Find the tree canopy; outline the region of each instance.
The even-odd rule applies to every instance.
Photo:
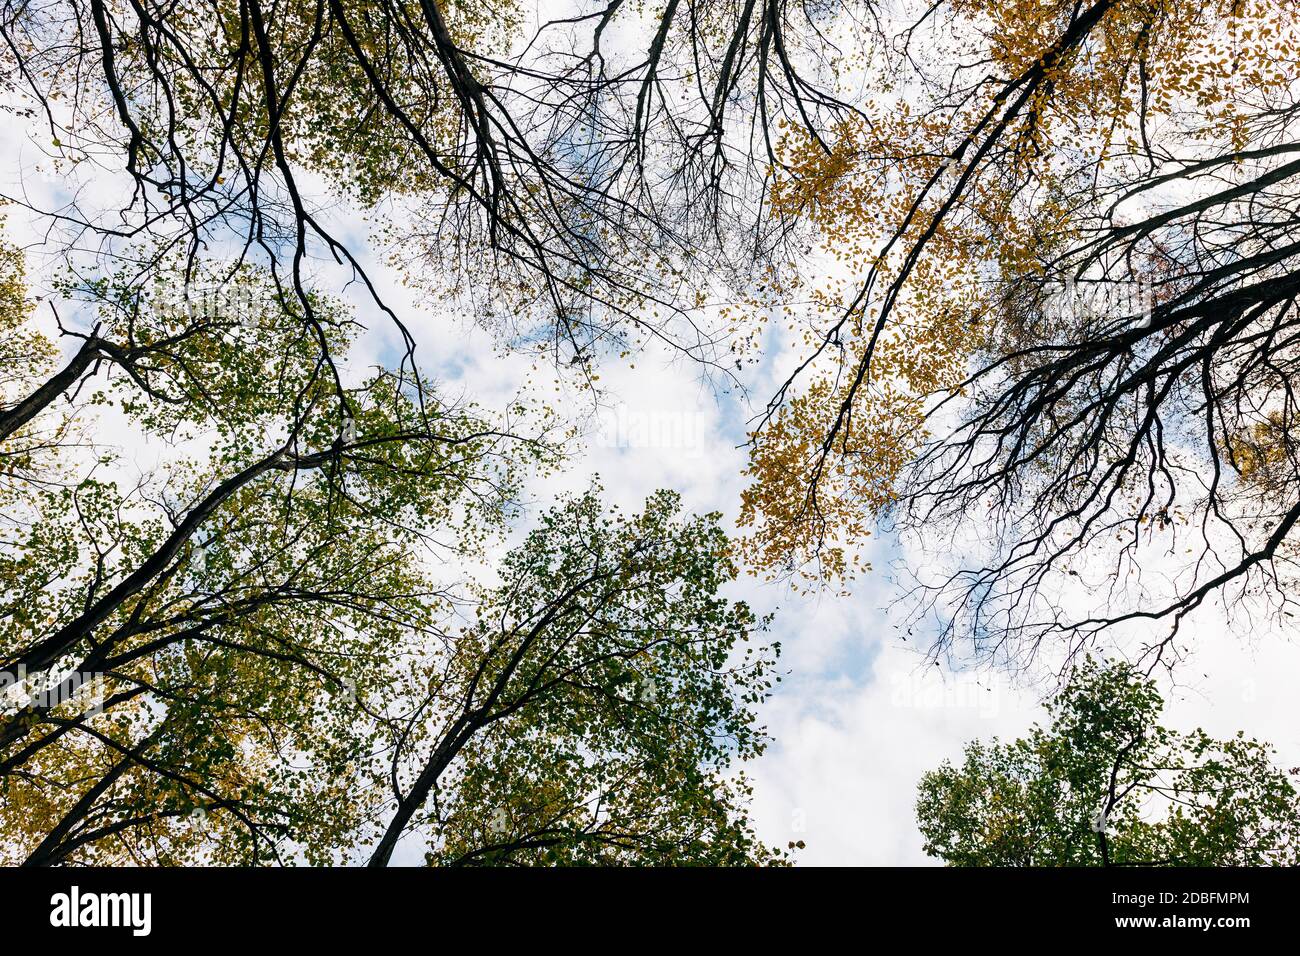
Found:
[[[1105,664],[1089,658],[1076,668],[1059,696],[1049,706],[1052,723],[1012,742],[969,743],[959,764],[947,762],[921,779],[916,810],[927,853],[955,866],[1234,866],[1295,865],[1300,856],[1300,801],[1293,780],[1298,771],[1276,768],[1272,748],[1242,734],[1216,741],[1200,729],[1181,733],[1158,724],[1163,702],[1153,682],[1124,664]]]
[[[0,192],[15,233],[0,246],[0,666],[12,678],[0,724],[5,858],[36,863],[333,860],[382,864],[418,832],[432,863],[783,862],[754,835],[738,765],[764,748],[756,708],[772,685],[776,649],[749,642],[765,623],[722,595],[742,571],[814,590],[863,572],[864,540],[883,529],[903,546],[904,606],[934,655],[1018,668],[1045,658],[1063,671],[1102,640],[1135,641],[1142,672],[1179,663],[1184,623],[1210,604],[1289,627],[1300,515],[1300,458],[1290,432],[1297,409],[1297,100],[1300,10],[1291,0],[877,0],[792,3],[787,0],[584,0],[543,11],[509,0],[0,0],[0,110],[34,148]],[[610,510],[595,489],[538,514],[521,500],[528,480],[564,465],[578,427],[510,381],[495,408],[437,383],[388,278],[447,314],[466,317],[596,403],[602,365],[662,347],[736,400],[748,458],[732,542],[723,515],[688,516],[668,489],[631,517]],[[1128,673],[1083,669],[1077,686],[1115,689],[1147,726],[1150,688]],[[1024,753],[978,751],[966,773],[1016,781],[1032,771]],[[1162,827],[1121,852],[1136,857],[1203,852]],[[128,429],[149,462],[99,439],[109,428]],[[60,184],[28,189],[36,162]],[[356,358],[365,335],[387,342]]]
[[[1286,621],[1297,491],[1290,442],[1293,320],[1297,273],[1290,226],[1296,200],[1294,66],[1297,48],[1296,5],[1271,1],[1062,3],[941,3],[902,23],[887,50],[877,99],[818,143],[798,128],[787,137],[788,164],[774,187],[772,205],[815,222],[827,253],[841,266],[824,282],[792,267],[743,310],[778,316],[795,331],[799,361],[756,424],[744,515],[754,531],[747,551],[764,567],[817,580],[851,573],[852,546],[876,520],[887,520],[934,560],[917,569],[914,611],[939,623],[939,649],[968,638],[984,654],[1018,662],[1057,640],[1076,651],[1107,629],[1137,632],[1155,658],[1177,659],[1179,624],[1203,604],[1219,602]]]
[[[89,296],[104,313],[66,370],[52,365],[50,344],[21,326],[28,309],[17,255],[6,278],[7,415],[0,655],[8,678],[0,734],[5,860],[30,864],[340,862],[387,863],[401,836],[424,833],[431,863],[646,862],[767,863],[785,858],[756,839],[745,815],[748,787],[732,765],[761,753],[765,738],[753,709],[772,687],[775,648],[748,645],[764,623],[717,593],[737,572],[716,515],[686,519],[674,494],[663,492],[632,518],[607,512],[595,491],[559,506],[502,562],[498,587],[459,579],[458,564],[487,558],[486,543],[517,510],[514,495],[521,469],[547,466],[556,453],[546,434],[521,435],[483,411],[451,404],[385,370],[344,388],[316,374],[323,355],[291,306],[260,273],[242,271],[210,307],[131,299],[113,277],[67,286],[66,296]],[[117,480],[120,449],[98,448],[89,463],[74,440],[111,409],[168,449],[159,467],[125,488]],[[349,321],[341,305],[313,293],[311,303],[337,362],[346,356]],[[72,388],[96,361],[127,352],[104,383]]]

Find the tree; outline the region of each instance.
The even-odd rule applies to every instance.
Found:
[[[6,394],[5,410],[37,407],[0,445],[7,483],[0,651],[8,697],[0,723],[0,758],[9,853],[33,863],[119,860],[260,862],[298,851],[317,861],[350,848],[347,834],[368,817],[369,801],[355,796],[347,764],[368,754],[377,721],[353,697],[400,691],[403,659],[432,635],[450,590],[431,575],[423,556],[439,544],[466,559],[476,549],[476,536],[508,513],[514,471],[543,446],[492,427],[472,410],[450,406],[383,371],[341,390],[346,412],[338,416],[336,384],[317,375],[321,356],[295,315],[272,295],[239,298],[240,308],[206,316],[122,298],[111,278],[79,287],[103,309],[103,320],[86,342],[135,354],[104,382],[40,376],[46,357],[37,347],[10,368],[27,393]],[[161,466],[132,480],[116,449],[99,447],[88,458],[77,445],[47,436],[89,436],[109,403],[161,449]],[[337,304],[316,297],[314,307],[329,326],[334,354],[344,354],[348,326]],[[243,274],[246,291],[268,290],[257,274]]]
[[[1287,772],[1272,766],[1273,748],[1240,734],[1226,740],[1213,740],[1200,729],[1184,734],[1157,724],[1163,702],[1154,683],[1123,663],[1100,663],[1089,658],[1072,671],[1068,683],[1049,705],[1053,723],[1011,743],[969,743],[959,766],[948,762],[922,776],[916,810],[927,853],[955,866],[1135,866],[1146,865],[1231,866],[1294,865],[1300,857],[1300,797]]]
[[[615,0],[574,16],[534,22],[514,0],[486,3],[433,0],[267,4],[262,0],[216,3],[43,2],[0,5],[0,65],[7,85],[25,99],[20,109],[47,130],[54,160],[65,169],[120,162],[132,184],[119,208],[33,209],[102,256],[113,256],[120,240],[156,236],[165,252],[197,257],[205,246],[229,245],[273,274],[296,297],[308,322],[312,259],[340,262],[373,293],[358,252],[341,240],[309,182],[313,175],[375,216],[414,281],[444,290],[466,277],[476,304],[532,346],[550,344],[568,364],[589,361],[593,351],[652,336],[708,362],[717,336],[685,313],[699,304],[699,277],[745,276],[785,235],[757,214],[774,155],[773,128],[786,118],[814,131],[826,116],[852,111],[829,90],[843,56],[820,28],[824,13],[783,1],[717,4],[678,0],[650,9]],[[647,43],[608,43],[615,33],[646,35]],[[686,320],[680,329],[655,318],[657,310]]]
[[[934,567],[917,569],[913,611],[937,624],[936,652],[966,638],[983,655],[1021,663],[1048,641],[1074,654],[1105,629],[1139,638],[1153,658],[1178,659],[1178,628],[1187,615],[1213,600],[1287,621],[1300,490],[1292,452],[1296,251],[1289,233],[1300,169],[1293,161],[1296,109],[1287,78],[1296,47],[1296,7],[1283,2],[1064,2],[997,4],[964,1],[934,5],[900,33],[881,80],[909,96],[885,99],[863,121],[841,123],[827,153],[800,132],[787,141],[788,171],[772,201],[819,224],[828,250],[847,264],[844,282],[808,295],[796,270],[756,304],[780,307],[805,335],[798,364],[756,425],[745,509],[754,560],[779,573],[804,569],[815,579],[843,574],[848,549],[876,519],[885,519],[919,546]]]
[[[476,614],[432,677],[429,693],[410,720],[430,722],[424,745],[404,731],[391,754],[399,807],[370,859],[371,866],[386,863],[397,839],[418,811],[431,831],[430,863],[469,864],[742,864],[783,862],[784,856],[758,842],[742,812],[749,784],[729,772],[730,763],[761,754],[766,740],[752,710],[771,689],[778,646],[745,646],[763,626],[743,603],[730,603],[716,593],[737,571],[716,515],[681,519],[679,497],[662,491],[631,517],[605,512],[592,492],[552,510],[503,563],[501,585],[481,594]]]
[[[584,62],[541,42],[567,25],[539,24],[535,57],[517,53],[518,9],[446,2],[350,5],[50,3],[0,7],[5,108],[49,131],[48,158],[72,179],[94,166],[127,179],[106,207],[76,197],[57,210],[10,198],[47,227],[48,248],[66,258],[66,276],[43,292],[61,333],[79,344],[61,363],[48,340],[27,332],[28,302],[14,288],[14,336],[0,420],[6,499],[0,662],[13,679],[0,730],[9,858],[34,863],[354,860],[372,837],[378,865],[413,827],[432,827],[431,858],[441,862],[756,862],[782,859],[755,840],[742,809],[747,786],[728,767],[762,749],[751,709],[769,685],[770,657],[726,663],[757,622],[712,594],[736,572],[713,518],[675,524],[669,497],[654,498],[643,516],[602,529],[593,498],[556,513],[585,539],[529,538],[538,560],[571,550],[553,580],[520,555],[503,568],[538,607],[517,606],[514,595],[438,575],[486,557],[486,539],[503,531],[520,473],[557,460],[546,412],[515,407],[500,415],[446,402],[423,378],[405,323],[381,301],[356,252],[334,235],[316,180],[389,226],[390,250],[444,286],[486,270],[495,310],[584,376],[595,351],[625,344],[624,324],[709,359],[711,333],[690,323],[677,339],[651,314],[699,304],[693,270],[741,274],[768,249],[768,233],[733,243],[768,172],[733,148],[729,108],[753,102],[748,73],[757,70],[760,100],[751,133],[780,112],[810,117],[847,108],[817,90],[801,57],[827,46],[789,42],[785,4],[730,9],[676,2],[653,14],[654,42],[644,60],[615,67],[600,39],[632,18],[619,2],[579,21],[595,31]],[[406,351],[386,369],[359,374],[346,355],[358,322],[321,288],[331,260],[398,326]],[[123,460],[92,440],[107,408],[164,450],[158,468],[122,486]],[[474,823],[472,793],[488,784],[509,797],[512,843]],[[621,701],[615,688],[630,670],[665,696]],[[679,109],[683,71],[713,88]],[[512,429],[526,414],[543,423],[529,436]],[[419,217],[383,218],[403,202]],[[572,589],[546,589],[571,573]]]
[[[0,808],[7,859],[33,864],[354,861],[380,836],[371,862],[387,864],[396,842],[415,827],[432,827],[433,862],[780,862],[753,834],[743,811],[747,786],[729,767],[762,751],[763,739],[752,710],[770,686],[773,658],[765,648],[738,651],[762,623],[715,594],[736,572],[715,516],[681,521],[675,496],[661,493],[634,519],[605,516],[594,493],[556,510],[504,564],[499,588],[440,579],[439,570],[485,556],[484,540],[508,515],[519,470],[555,459],[544,437],[524,439],[383,371],[341,391],[317,374],[321,355],[288,303],[256,272],[240,271],[243,291],[197,311],[158,297],[143,304],[111,277],[66,288],[97,303],[104,318],[87,341],[134,355],[80,395],[58,389],[11,430],[0,449],[7,479],[0,635],[7,705],[0,719]],[[90,430],[109,404],[170,450],[159,469],[123,492],[113,451],[101,449],[88,464],[69,447],[32,436]],[[18,256],[9,257],[4,320],[10,328],[5,411],[33,406],[50,353],[31,329]],[[312,294],[335,361],[345,358],[348,323],[340,305]],[[483,826],[486,791],[510,825]]]

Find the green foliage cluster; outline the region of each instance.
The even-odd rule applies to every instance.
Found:
[[[1240,734],[1216,741],[1200,729],[1181,733],[1158,724],[1163,702],[1154,682],[1122,663],[1104,664],[1090,659],[1075,669],[1069,682],[1049,706],[1052,723],[1012,742],[969,743],[960,764],[947,762],[921,779],[916,810],[927,853],[955,866],[1067,866],[1126,865],[1233,866],[1294,865],[1300,860],[1300,801],[1291,774],[1274,766],[1272,747]]]

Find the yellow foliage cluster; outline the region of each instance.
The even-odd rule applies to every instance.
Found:
[[[775,280],[727,315],[734,327],[777,320],[802,336],[790,343],[803,362],[787,398],[753,435],[741,521],[750,531],[745,555],[764,571],[824,581],[852,571],[851,548],[896,497],[899,479],[927,439],[927,411],[936,400],[960,391],[976,354],[996,355],[1026,344],[1025,304],[1007,299],[1019,279],[1043,275],[1047,260],[1078,238],[1077,221],[1095,177],[1131,168],[1143,136],[1158,120],[1176,129],[1180,142],[1239,150],[1250,133],[1249,114],[1289,85],[1300,5],[1273,0],[1114,0],[1083,41],[1062,52],[1062,41],[1079,9],[1066,0],[955,0],[948,7],[964,64],[974,61],[989,79],[957,94],[951,84],[931,84],[944,92],[919,99],[886,85],[879,100],[820,139],[788,128],[779,147],[783,163],[771,195],[772,215],[810,222],[832,267],[833,278]],[[1007,106],[1023,92],[1027,99],[1017,112]],[[958,78],[961,63],[945,65]]]
[[[1282,482],[1277,475],[1278,469],[1287,468],[1294,473],[1292,465],[1296,451],[1296,441],[1287,422],[1279,412],[1274,412],[1250,428],[1242,430],[1228,439],[1227,448],[1229,459],[1235,466],[1242,479],[1259,489],[1267,491],[1281,487]]]
[[[0,408],[7,408],[41,382],[53,367],[58,349],[51,340],[29,324],[32,310],[25,278],[25,265],[22,251],[0,239]],[[45,442],[32,436],[30,427],[23,427],[7,438],[0,449],[0,506],[10,505],[21,488],[37,454],[49,455]],[[66,423],[54,427],[61,430]]]
[[[28,325],[31,308],[26,287],[24,258],[20,250],[0,239],[0,403],[6,404],[25,392],[31,382],[40,380],[52,366],[57,350],[49,339]]]

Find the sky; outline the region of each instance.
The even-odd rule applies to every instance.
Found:
[[[736,583],[732,593],[775,615],[771,638],[782,642],[785,677],[760,714],[773,740],[766,754],[745,768],[755,783],[754,818],[760,836],[771,842],[805,841],[797,861],[806,865],[910,865],[927,863],[913,815],[916,786],[922,773],[958,756],[969,740],[1018,736],[1044,715],[1040,703],[1051,684],[988,670],[955,670],[924,657],[924,634],[906,641],[887,611],[896,594],[890,564],[919,559],[885,536],[862,543],[875,568],[850,585],[848,595],[794,593],[781,584],[746,579]],[[420,362],[451,394],[462,394],[489,408],[503,408],[531,379],[533,394],[555,394],[563,411],[591,423],[585,440],[561,471],[529,483],[533,514],[563,492],[584,490],[598,475],[608,501],[632,510],[657,488],[677,489],[691,512],[719,511],[733,523],[744,483],[745,450],[739,444],[756,403],[764,402],[784,360],[783,343],[770,338],[765,362],[746,380],[749,395],[725,394],[682,357],[649,351],[630,362],[607,361],[601,369],[603,412],[594,413],[589,395],[554,389],[545,366],[535,369],[524,356],[503,354],[492,335],[401,285],[400,276],[372,251],[362,258],[417,339]],[[1287,634],[1244,632],[1210,611],[1196,618],[1176,687],[1163,678],[1169,726],[1226,736],[1240,730],[1276,745],[1282,766],[1300,766],[1300,728],[1293,684],[1300,671],[1300,647]],[[0,175],[6,195],[22,189],[37,206],[52,208],[66,199],[75,179],[52,169],[42,156],[40,132],[14,130],[0,146]],[[362,302],[362,319],[372,330],[358,344],[353,361],[360,367],[393,355],[392,329]],[[7,238],[32,248],[37,276],[59,264],[40,257],[38,224],[18,210],[9,210]],[[353,211],[336,209],[332,221],[357,250],[369,247],[367,222]],[[84,183],[84,200],[112,202],[122,183],[103,177]],[[111,422],[100,437],[134,453],[133,433]],[[417,862],[420,848],[407,844],[396,862]]]

